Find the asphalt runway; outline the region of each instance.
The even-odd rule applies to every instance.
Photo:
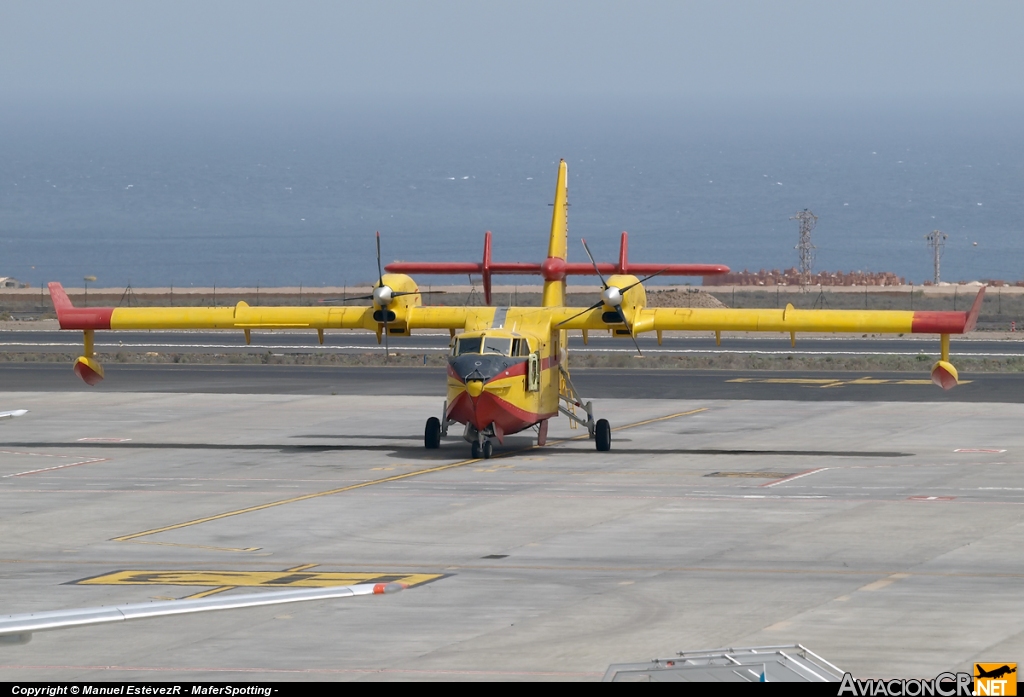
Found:
[[[277,353],[362,353],[384,350],[377,344],[375,336],[366,332],[326,332],[324,345],[319,344],[315,332],[251,332],[252,344],[246,346],[242,332],[155,332],[127,331],[96,333],[96,349],[101,352],[127,351],[168,353],[181,352],[214,354],[219,353],[260,353],[268,350]],[[638,337],[638,344],[646,354],[710,354],[714,353],[844,355],[936,355],[939,349],[937,337],[851,337],[847,336],[799,337],[793,348],[787,335],[737,336],[724,335],[721,347],[716,345],[712,333],[698,336],[691,334],[668,334],[659,347],[656,337],[648,334]],[[78,351],[82,341],[80,332],[51,330],[2,330],[0,334],[0,351],[17,352],[64,353]],[[951,338],[952,356],[1003,357],[1024,355],[1024,331],[1021,339],[1009,338],[991,339],[978,334]],[[391,347],[394,351],[435,353],[448,351],[450,338],[447,332],[421,332],[408,337],[391,337]],[[593,333],[587,345],[583,345],[581,337],[574,333],[570,340],[573,349],[591,352],[636,352],[631,340]]]
[[[918,373],[887,373],[767,371],[697,371],[626,369],[573,369],[572,380],[585,399],[716,399],[739,400],[926,402],[945,403],[963,402],[1024,403],[1024,373],[961,373],[961,385],[946,393],[931,383],[926,363]],[[277,365],[106,364],[106,379],[94,388],[83,384],[73,373],[68,363],[0,363],[0,388],[6,391],[78,392],[93,394],[123,392],[328,395],[361,395],[422,396],[443,399],[445,387],[444,368],[298,366]]]
[[[5,381],[2,400],[30,412],[0,424],[1,613],[29,612],[350,583],[355,579],[406,579],[413,586],[397,594],[264,607],[37,633],[28,645],[0,645],[0,681],[24,681],[525,680],[598,680],[611,663],[642,661],[684,650],[800,643],[859,678],[931,677],[944,670],[969,670],[973,661],[1012,661],[1024,654],[1023,596],[1024,406],[990,403],[602,398],[599,408],[614,426],[612,451],[600,454],[562,419],[552,425],[548,447],[535,448],[529,435],[510,436],[491,461],[467,459],[468,444],[451,437],[433,452],[422,448],[423,422],[440,408],[440,398],[368,394],[228,394],[99,390],[12,391]]]

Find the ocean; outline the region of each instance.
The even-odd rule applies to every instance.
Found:
[[[917,283],[932,278],[932,256],[923,237],[936,228],[949,235],[942,263],[943,280],[1024,279],[1024,140],[1015,108],[949,107],[938,104],[897,107],[776,105],[772,108],[596,102],[568,105],[506,101],[413,104],[384,100],[375,104],[45,105],[0,108],[0,274],[36,284],[54,280],[80,287],[84,276],[97,276],[96,286],[304,286],[369,284],[375,280],[374,231],[381,231],[384,260],[479,261],[485,230],[493,231],[495,260],[540,262],[545,256],[557,162],[564,157],[569,165],[570,259],[586,261],[578,238],[586,237],[597,258],[614,261],[621,230],[629,232],[631,260],[722,263],[737,271],[796,266],[797,223],[789,218],[806,207],[817,214],[815,270],[891,271]],[[434,277],[423,283],[467,281]]]

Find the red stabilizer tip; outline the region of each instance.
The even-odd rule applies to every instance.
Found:
[[[74,365],[74,371],[87,385],[94,386],[103,380],[103,375],[95,371],[86,364],[82,362],[76,362]]]

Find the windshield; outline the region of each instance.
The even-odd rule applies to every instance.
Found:
[[[512,342],[512,338],[487,337],[484,343],[484,348],[483,353],[488,354],[496,354],[506,356],[511,355]]]
[[[465,338],[459,338],[456,343],[454,355],[458,356],[463,354],[472,353],[480,353],[481,351],[482,337],[469,337]]]

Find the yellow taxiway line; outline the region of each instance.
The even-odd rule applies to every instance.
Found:
[[[112,538],[112,541],[123,542],[138,541],[140,538],[202,524],[231,517],[294,503],[333,495],[368,487],[393,482],[461,467],[482,461],[484,458],[474,458],[400,474],[328,490],[275,501],[226,512],[152,529]],[[676,413],[632,423],[617,427],[611,430],[619,431],[690,415],[706,411],[707,407]],[[527,447],[497,455],[493,459],[507,457],[541,447],[535,444]],[[549,442],[546,447],[590,437],[588,433],[573,437]],[[238,551],[248,551],[256,548],[245,548]]]

